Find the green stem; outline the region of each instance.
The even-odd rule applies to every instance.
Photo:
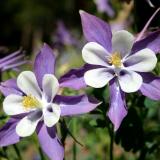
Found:
[[[19,150],[17,146],[14,144],[13,146],[19,160],[22,160],[22,158]]]
[[[41,160],[45,160],[45,159],[44,155],[40,146],[38,148],[40,154]]]
[[[115,159],[113,157],[113,148],[114,140],[114,136],[113,125],[111,123],[111,128],[109,129],[110,131],[109,130],[110,136],[110,147],[109,151],[110,155],[109,153],[110,157],[109,155],[110,159],[111,160]]]
[[[4,157],[8,160],[9,160],[9,158],[7,152],[7,148],[5,147],[2,148],[4,155]]]
[[[76,152],[77,154],[76,142],[74,142],[73,147],[73,160],[76,160]],[[78,125],[76,123],[76,119],[74,119],[73,122],[73,135],[77,134],[76,133],[77,127],[76,125]]]

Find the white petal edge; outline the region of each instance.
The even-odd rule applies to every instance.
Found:
[[[122,90],[123,91],[127,93],[136,92],[141,87],[143,80],[141,76],[137,73],[133,71],[130,71],[126,70],[124,75],[119,75],[118,78],[120,86]]]
[[[55,104],[52,103],[50,107],[52,108],[52,112],[48,111],[48,109],[47,108],[43,109],[43,114],[44,122],[47,127],[51,127],[55,125],[59,120],[60,118],[61,110],[59,105]]]
[[[42,84],[43,92],[44,95],[48,101],[49,102],[51,102],[57,93],[59,89],[59,83],[57,79],[54,75],[50,74],[45,74],[43,78]]]
[[[18,77],[17,80],[17,86],[27,95],[32,95],[38,98],[41,98],[41,91],[38,85],[35,74],[33,72],[29,71],[23,71],[25,72],[21,72]]]
[[[101,88],[105,86],[114,76],[112,73],[111,74],[107,68],[97,68],[99,69],[94,69],[87,71],[84,75],[84,79],[86,84],[92,87],[97,88]]]
[[[18,95],[10,94],[12,95],[7,96],[4,100],[3,104],[3,108],[4,112],[8,115],[15,115],[27,112],[25,108],[23,107],[22,103],[23,97]]]
[[[122,58],[130,54],[134,41],[134,37],[130,32],[123,30],[119,31],[117,31],[113,33],[112,40],[112,52],[118,52],[120,53]]]
[[[99,43],[94,42],[90,42],[88,43],[83,47],[82,52],[82,57],[86,63],[91,64],[98,65],[107,66],[110,64],[107,64],[107,59],[110,55],[105,48],[98,44]]]
[[[34,120],[33,121],[26,116],[27,117],[25,117],[22,119],[20,121],[17,125],[16,128],[16,132],[20,137],[24,137],[31,136],[34,132],[35,131],[39,121],[41,120],[41,118]]]
[[[155,67],[157,63],[157,58],[155,54],[151,49],[146,48],[144,49],[139,51],[132,55],[127,58],[126,57],[125,63],[126,61],[129,65],[129,63],[133,63],[133,65],[131,65],[127,67],[125,67],[129,70],[131,70],[141,72],[148,72],[152,71]]]

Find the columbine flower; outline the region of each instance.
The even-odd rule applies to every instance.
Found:
[[[134,37],[129,32],[122,30],[123,31],[118,31],[113,34],[112,37],[112,47],[109,51],[106,49],[101,45],[95,42],[90,42],[85,45],[82,51],[82,56],[85,62],[89,64],[98,65],[100,66],[95,69],[87,71],[84,75],[84,77],[86,84],[95,88],[100,88],[105,86],[108,82],[114,78],[116,78],[119,85],[122,90],[123,91],[128,93],[137,91],[141,86],[143,81],[142,76],[137,72],[148,72],[152,71],[155,67],[157,62],[157,59],[153,51],[147,48],[144,49],[137,52],[133,54],[131,53],[131,49],[133,45],[134,41]]]
[[[4,99],[3,106],[5,113],[12,116],[24,113],[28,114],[17,124],[16,129],[17,134],[21,137],[23,137],[30,136],[35,130],[38,124],[41,120],[44,120],[44,124],[48,127],[51,127],[55,125],[58,121],[60,117],[61,111],[60,106],[54,102],[53,101],[54,98],[57,93],[59,88],[59,84],[58,81],[54,75],[50,74],[46,74],[43,76],[42,85],[42,91],[39,87],[34,73],[30,71],[25,71],[21,73],[20,74],[17,79],[17,85],[20,91],[21,91],[25,94],[22,95],[12,94],[9,95]]]
[[[155,53],[159,53],[160,49],[159,45],[160,41],[160,30],[153,33],[141,40],[134,42],[134,38],[132,34],[124,30],[116,32],[113,35],[109,25],[100,19],[83,11],[80,12],[82,23],[83,31],[86,38],[89,42],[83,47],[82,53],[83,59],[88,63],[79,69],[73,69],[61,78],[60,81],[64,86],[73,87],[74,82],[79,84],[74,88],[77,89],[86,87],[85,83],[90,86],[97,88],[102,87],[109,83],[110,95],[110,105],[109,110],[107,114],[114,125],[115,131],[120,127],[121,122],[126,115],[127,111],[125,100],[125,92],[129,93],[134,92],[138,90],[144,95],[152,99],[156,100],[160,100],[160,78],[148,72],[152,71],[156,64],[157,60]]]
[[[6,97],[3,103],[3,107],[6,114],[13,116],[4,127],[0,131],[0,146],[5,146],[16,143],[20,140],[20,137],[24,137],[29,136],[35,131],[37,132],[40,143],[43,150],[48,156],[50,159],[59,160],[63,160],[64,154],[64,150],[62,145],[56,134],[56,130],[55,125],[59,120],[61,116],[67,116],[76,115],[88,112],[92,110],[98,105],[98,101],[85,95],[75,96],[62,96],[57,94],[59,89],[61,85],[53,74],[54,72],[55,58],[50,47],[45,44],[36,58],[34,65],[34,73],[30,71],[25,71],[20,74],[17,79],[17,86],[14,80],[9,80],[3,83],[0,89]]]

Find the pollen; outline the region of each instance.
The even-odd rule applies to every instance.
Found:
[[[114,52],[109,58],[109,63],[115,66],[116,67],[121,67],[122,64],[121,60],[121,56],[119,52]]]
[[[23,99],[22,103],[25,108],[28,109],[36,108],[41,106],[40,102],[33,96],[31,95],[27,95],[29,96],[24,96]]]

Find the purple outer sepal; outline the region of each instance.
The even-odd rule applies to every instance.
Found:
[[[122,121],[127,114],[127,109],[125,99],[125,93],[121,91],[120,87],[118,86],[116,81],[114,80],[113,80],[109,83],[110,95],[110,105],[109,110],[107,114],[114,125],[114,129],[116,132],[118,128],[119,128]]]
[[[85,37],[87,41],[92,42],[96,42],[100,44],[110,53],[111,53],[112,47],[111,39],[112,37],[111,29],[109,25],[107,23],[100,19],[95,16],[91,15],[84,11],[80,11],[80,13],[82,24],[83,32]]]
[[[57,95],[54,100],[54,102],[55,102],[60,105],[61,109],[61,116],[69,116],[78,115],[82,114],[87,113],[95,109],[100,103],[95,98],[89,97],[86,95],[70,96],[65,96]]]
[[[0,129],[0,147],[3,147],[17,143],[20,141],[20,137],[16,134],[16,129],[15,131],[17,123],[21,120],[20,119],[12,117],[13,118],[10,118],[6,124]]]
[[[55,57],[53,53],[53,50],[46,44],[44,44],[40,52],[36,57],[34,65],[34,72],[36,76],[38,83],[40,87],[41,89],[42,87],[42,80],[44,75],[47,74],[54,74],[55,66]]]
[[[156,100],[160,100],[160,77],[153,75],[155,74],[149,73],[142,73],[141,75],[143,78],[143,83],[140,89],[140,92],[145,96],[146,96],[151,99]]]
[[[42,123],[41,122],[37,128],[37,133],[39,141],[41,145],[41,147],[44,152],[50,159],[51,160],[63,160],[64,156],[64,150],[63,146],[60,141],[57,135],[56,134],[56,128],[54,127],[48,128]]]

